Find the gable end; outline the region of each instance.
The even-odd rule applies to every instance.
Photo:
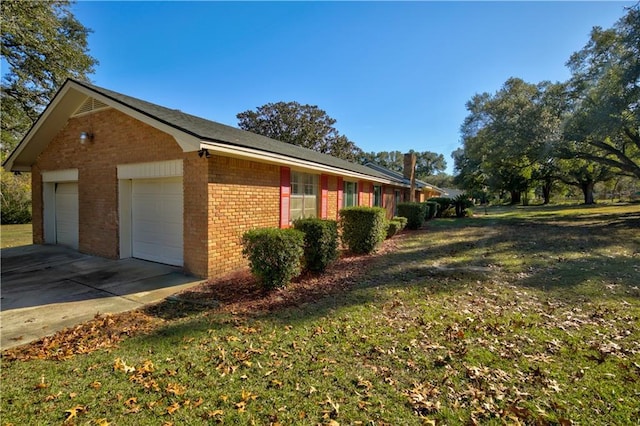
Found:
[[[72,115],[72,117],[75,117],[99,110],[109,108],[109,106],[105,103],[92,97],[88,97],[76,110]]]

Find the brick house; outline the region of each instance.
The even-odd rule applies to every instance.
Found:
[[[248,229],[259,227],[288,227],[294,219],[304,216],[337,219],[339,209],[350,205],[383,206],[392,217],[397,202],[410,199],[410,186],[406,180],[374,168],[356,164],[153,104],[83,82],[68,80],[21,142],[4,163],[5,169],[17,172],[30,172],[32,177],[33,243],[38,244],[63,244],[85,253],[115,259],[132,257],[184,267],[185,272],[202,277],[213,277],[247,265],[241,254],[241,236]],[[416,188],[416,194],[423,194],[422,188]]]

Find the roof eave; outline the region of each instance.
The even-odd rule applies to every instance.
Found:
[[[400,186],[404,186],[393,181],[375,176],[326,165],[315,162],[275,153],[267,151],[258,150],[241,146],[235,146],[223,141],[210,141],[202,140],[200,147],[203,149],[233,157],[250,159],[268,163],[280,165],[307,170],[319,171],[319,172],[372,181],[378,183]]]
[[[66,124],[72,115],[86,98],[90,96],[123,113],[128,115],[172,136],[185,152],[198,151],[201,139],[196,135],[152,117],[115,99],[104,95],[93,89],[73,80],[67,80],[56,94],[52,100],[18,145],[10,154],[2,165],[7,171],[22,172],[29,172],[40,154],[46,147],[51,140]]]

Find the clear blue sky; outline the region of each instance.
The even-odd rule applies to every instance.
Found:
[[[90,53],[101,62],[91,80],[97,85],[229,125],[237,126],[236,114],[269,102],[295,101],[319,106],[337,120],[336,128],[366,151],[415,150],[442,153],[447,160],[449,174],[454,166],[449,154],[460,145],[459,128],[466,114],[465,104],[475,93],[496,91],[511,75],[532,83],[567,80],[570,71],[564,66],[571,53],[586,45],[592,26],[611,27],[634,2],[284,2],[79,2],[72,7],[76,17],[94,32],[89,36]]]

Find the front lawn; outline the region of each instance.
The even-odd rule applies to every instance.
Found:
[[[5,248],[14,247],[32,244],[32,224],[20,224],[18,225],[0,225],[0,248]]]
[[[601,207],[543,207],[502,209],[461,220],[445,219],[430,221],[423,230],[404,233],[388,242],[383,255],[351,259],[353,273],[336,271],[331,283],[319,281],[324,290],[312,291],[314,277],[295,284],[297,298],[290,292],[276,292],[264,297],[247,289],[247,280],[230,278],[219,287],[241,293],[214,307],[199,304],[179,312],[168,302],[130,316],[125,326],[122,317],[103,317],[75,331],[77,341],[69,353],[56,339],[3,354],[0,415],[4,424],[98,424],[136,425],[224,423],[229,424],[352,424],[375,425],[466,424],[561,424],[620,425],[635,424],[640,414],[640,205]],[[144,332],[134,333],[136,319],[144,317]],[[203,294],[217,294],[215,289],[202,288]],[[301,290],[313,293],[313,297],[300,297]],[[122,338],[115,348],[107,344]]]

